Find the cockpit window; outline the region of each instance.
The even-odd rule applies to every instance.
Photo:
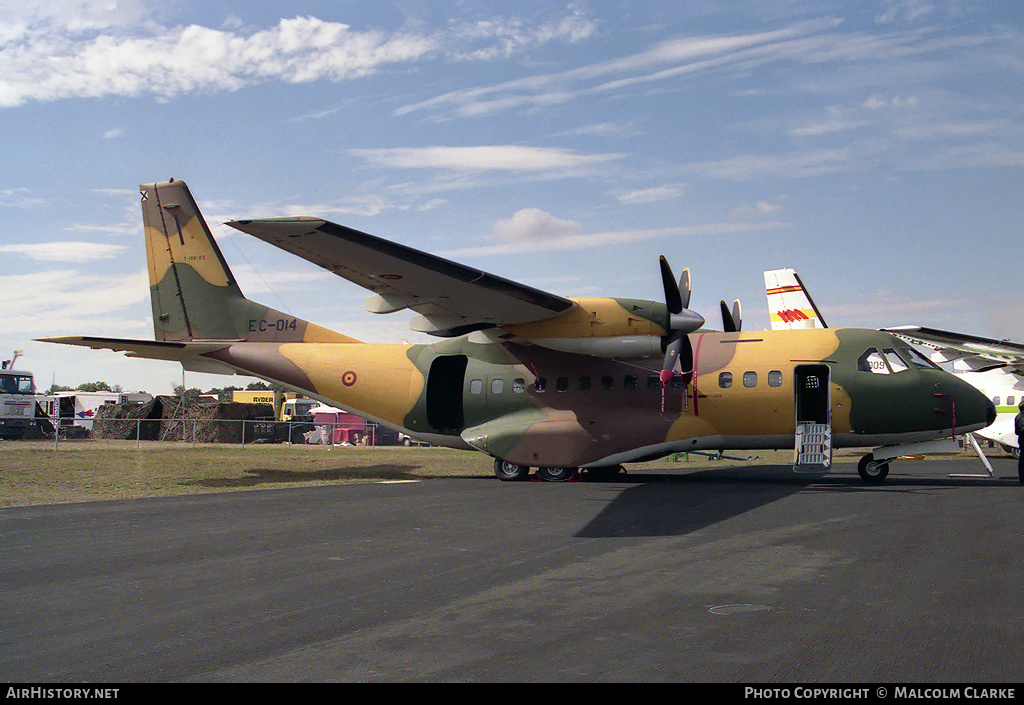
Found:
[[[937,365],[936,365],[923,355],[913,348],[909,347],[901,347],[899,350],[907,360],[916,367],[924,369],[939,369]]]
[[[884,359],[877,348],[868,348],[858,359],[858,370],[864,372],[870,372],[876,374],[890,374],[890,370]]]
[[[908,365],[898,354],[893,348],[883,348],[883,354],[891,370],[896,373],[909,369]]]

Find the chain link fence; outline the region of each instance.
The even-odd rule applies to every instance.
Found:
[[[243,445],[256,444],[286,444],[344,446],[386,446],[419,444],[410,438],[374,423],[357,424],[332,422],[320,423],[305,421],[282,421],[270,419],[171,418],[167,419],[131,418],[100,418],[84,421],[73,418],[47,419],[31,437],[38,438],[52,438],[55,444],[91,440],[111,440],[134,441],[139,445],[152,441],[171,441],[194,445],[214,443]]]

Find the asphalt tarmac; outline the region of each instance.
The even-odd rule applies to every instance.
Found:
[[[256,491],[158,499],[0,509],[0,680],[7,682],[288,682],[292,681],[861,683],[1022,682],[1024,492],[1011,459],[992,458],[996,478],[951,478],[949,473],[985,473],[979,461],[911,461],[894,464],[886,485],[864,486],[848,462],[824,477],[801,477],[782,466],[634,473],[610,482],[504,483],[488,478]]]

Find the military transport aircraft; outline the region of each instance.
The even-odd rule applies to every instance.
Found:
[[[864,358],[901,345],[891,334],[872,330],[841,329],[741,332],[739,320],[726,320],[726,332],[703,330],[704,318],[689,309],[689,272],[676,281],[665,258],[660,260],[665,302],[618,298],[563,298],[314,217],[238,220],[228,224],[371,290],[366,307],[377,314],[413,309],[411,327],[443,338],[435,344],[369,344],[245,299],[184,182],[175,180],[141,186],[156,341],[84,337],[46,338],[52,342],[123,351],[129,356],[177,361],[188,371],[252,374],[436,445],[479,450],[494,458],[495,474],[503,480],[525,479],[533,467],[544,481],[566,480],[579,468],[598,475],[619,472],[620,464],[694,450],[796,448],[795,470],[828,470],[832,447],[913,443],[982,428],[994,418],[992,403],[974,388],[926,361],[911,360],[907,374],[883,376],[863,370]]]

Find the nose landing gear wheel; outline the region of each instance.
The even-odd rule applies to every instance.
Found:
[[[862,457],[858,465],[858,472],[865,483],[872,484],[881,484],[886,478],[889,471],[889,461],[878,461],[869,453]]]

